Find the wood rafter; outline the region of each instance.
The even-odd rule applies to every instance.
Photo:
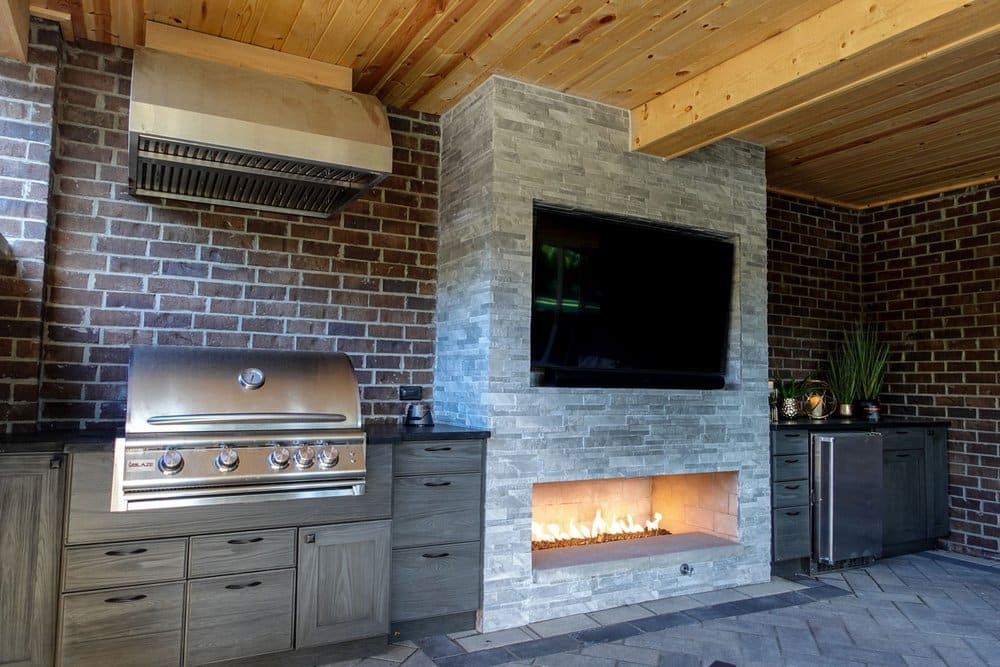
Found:
[[[29,0],[0,0],[0,57],[13,58],[23,62],[27,62],[29,31]]]
[[[845,0],[651,100],[632,109],[633,149],[672,158],[742,131],[834,94],[841,94],[967,40],[979,38],[984,31],[996,28],[994,0],[892,0],[879,4],[870,0]],[[816,39],[815,35],[828,35],[826,39]]]
[[[347,91],[352,90],[353,76],[350,68],[329,64],[236,41],[152,22],[147,22],[145,28],[145,46],[188,56],[256,70]]]

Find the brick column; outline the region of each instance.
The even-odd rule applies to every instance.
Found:
[[[49,197],[52,174],[53,115],[60,44],[58,29],[54,25],[32,20],[28,63],[0,58],[0,432],[35,431],[37,422],[46,243],[49,218]]]

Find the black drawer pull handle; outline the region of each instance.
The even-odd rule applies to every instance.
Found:
[[[895,432],[897,433],[895,434],[902,435],[907,435],[911,432],[904,430],[899,430]]]
[[[448,552],[443,552],[441,553],[428,553],[422,554],[423,558],[433,559],[442,558],[449,556],[451,554]]]
[[[228,590],[240,590],[246,588],[252,588],[261,585],[262,581],[254,581],[247,584],[231,584],[224,586]]]
[[[785,434],[784,437],[787,438],[797,438],[802,437],[802,434],[798,433],[793,433],[789,434]]]
[[[232,539],[227,541],[228,544],[233,545],[241,545],[253,543],[257,543],[262,542],[264,538],[260,537],[253,537],[255,538],[241,539]]]
[[[796,490],[800,488],[800,485],[796,484],[797,485],[785,485],[784,489],[791,490]]]
[[[423,450],[427,452],[432,452],[451,451],[452,448],[449,446],[440,446],[436,447],[427,447]]]
[[[447,482],[425,482],[423,486],[432,487],[443,487],[451,485],[451,482],[445,481]]]
[[[149,550],[145,548],[137,548],[129,551],[121,550],[113,550],[105,552],[105,555],[110,556],[138,555],[144,553]]]
[[[105,603],[112,603],[112,604],[133,602],[142,600],[148,597],[144,594],[139,594],[132,596],[114,597],[105,599]]]
[[[799,461],[799,459],[795,458],[797,459],[786,459],[783,461],[787,464],[798,463]]]
[[[905,453],[900,453],[895,455],[898,458],[906,458],[910,456],[909,454]]]
[[[801,513],[798,511],[793,511],[795,512],[790,511],[784,513],[788,516],[797,516]]]

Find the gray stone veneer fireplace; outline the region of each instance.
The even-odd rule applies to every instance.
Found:
[[[491,429],[486,468],[483,632],[556,617],[659,598],[765,581],[769,576],[770,532],[767,394],[765,174],[763,149],[730,139],[670,161],[629,151],[629,113],[624,110],[494,76],[443,117],[435,407],[438,419]],[[531,386],[529,372],[532,206],[534,200],[638,217],[733,235],[738,249],[726,388],[721,390],[573,389]],[[718,471],[738,472],[738,545],[598,563],[586,567],[533,571],[530,545],[533,483]],[[647,285],[651,304],[661,290],[684,289],[684,285]],[[679,562],[693,565],[693,573],[681,576]]]

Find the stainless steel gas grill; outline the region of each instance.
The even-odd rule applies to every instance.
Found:
[[[366,436],[361,427],[360,400],[356,376],[348,356],[340,353],[327,353],[139,346],[131,349],[128,373],[127,408],[124,436],[115,440],[111,511],[120,511],[224,503],[364,494],[366,478]]]

